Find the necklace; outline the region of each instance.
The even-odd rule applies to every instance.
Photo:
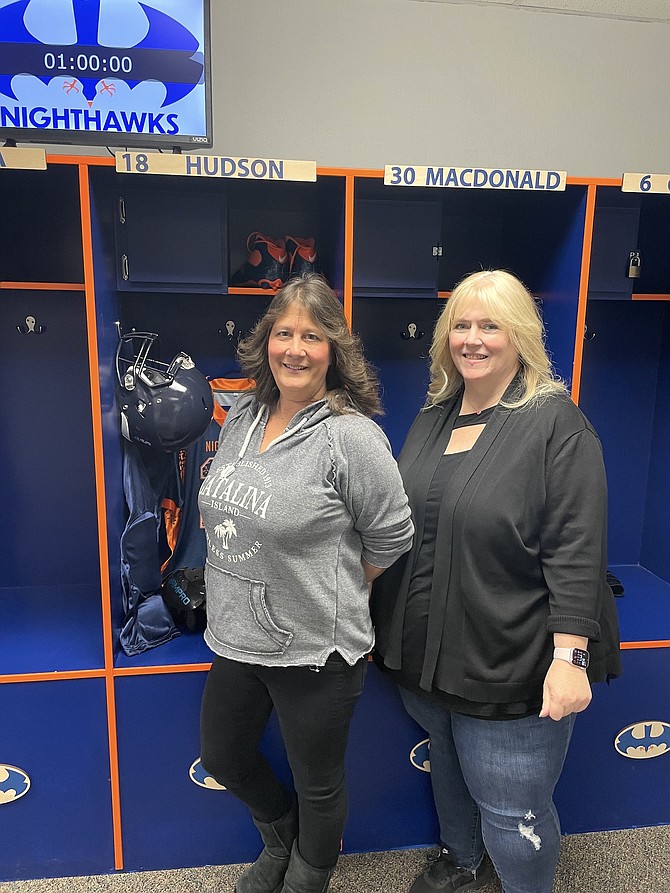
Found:
[[[470,407],[466,408],[466,403],[464,399],[461,406],[461,415],[481,415],[485,411],[492,408],[497,404],[498,400],[489,405],[485,406],[480,409],[474,409],[474,407]]]

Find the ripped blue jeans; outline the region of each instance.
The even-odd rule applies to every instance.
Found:
[[[558,721],[534,716],[513,720],[495,721],[465,716],[436,705],[418,695],[401,689],[402,700],[408,713],[426,730],[430,738],[431,782],[440,826],[441,840],[462,867],[473,869],[478,866],[486,849],[501,880],[504,893],[551,893],[560,849],[560,823],[553,799],[553,793],[563,767],[574,725],[575,714]]]

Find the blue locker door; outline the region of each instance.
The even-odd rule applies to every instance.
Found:
[[[433,249],[439,246],[442,208],[440,202],[414,201],[374,200],[363,199],[356,203],[353,285],[356,294],[392,296],[428,296],[436,294],[437,288],[439,257]]]
[[[263,845],[246,808],[225,790],[216,787],[200,767],[199,722],[200,703],[206,675],[201,671],[119,678],[116,682],[124,865],[127,870],[151,870],[254,861]],[[263,740],[266,754],[283,778],[288,779],[288,770],[281,740],[273,716]]]
[[[199,193],[185,194],[167,192],[139,193],[127,191],[118,197],[114,208],[117,246],[117,280],[119,290],[181,292],[187,291],[224,293],[227,289],[227,249],[225,196]]]
[[[601,684],[594,687],[594,698],[588,709],[576,719],[575,730],[562,777],[556,789],[556,803],[561,817],[563,833],[568,834],[670,824],[670,693],[665,682],[670,671],[670,648],[625,650],[622,654],[624,674],[609,685]]]
[[[99,679],[33,683],[9,683],[0,685],[0,714],[2,721],[0,740],[0,880],[10,880],[110,873],[114,868],[109,759],[104,681]]]
[[[428,741],[426,734],[405,711],[396,686],[373,664],[369,664],[363,694],[356,708],[351,728],[346,764],[350,806],[349,816],[343,839],[343,852],[381,851],[394,848],[432,846],[439,841],[439,830],[431,791]]]
[[[640,209],[635,207],[599,207],[596,212],[594,225],[589,283],[589,299],[630,299],[635,280],[626,277],[630,252],[635,251],[637,246]]]

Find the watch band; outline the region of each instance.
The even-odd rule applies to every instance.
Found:
[[[589,667],[590,655],[588,651],[580,648],[560,647],[555,647],[553,655],[554,659],[560,659],[566,661],[574,666],[581,668],[585,670]]]

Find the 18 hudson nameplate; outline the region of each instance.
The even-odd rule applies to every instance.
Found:
[[[169,154],[138,152],[127,152],[117,151],[115,155],[117,172],[125,173],[176,175],[217,178],[234,178],[258,180],[316,181],[316,163],[312,161],[303,161],[276,159],[244,158],[210,155]]]

